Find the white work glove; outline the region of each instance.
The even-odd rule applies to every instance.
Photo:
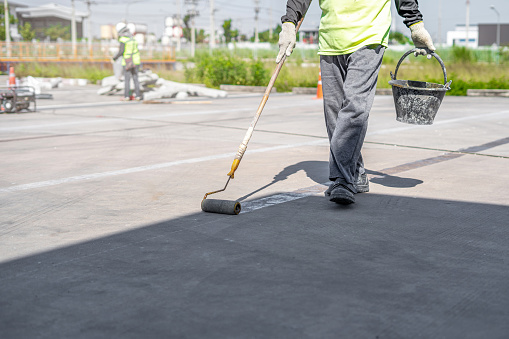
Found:
[[[276,63],[280,62],[285,54],[287,57],[290,56],[296,44],[296,25],[291,22],[286,22],[282,24],[282,30],[279,35],[279,52],[276,59]]]
[[[411,37],[417,50],[414,53],[415,56],[422,55],[427,55],[430,51],[432,52],[436,50],[433,44],[432,38],[424,26],[424,24],[422,21],[417,23],[410,26],[411,33]],[[428,55],[428,59],[431,58],[431,55]]]

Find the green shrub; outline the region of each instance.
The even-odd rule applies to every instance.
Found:
[[[262,86],[268,83],[268,75],[269,71],[265,68],[263,63],[260,61],[256,61],[251,63],[249,68],[250,72],[250,81],[251,85],[258,86]]]
[[[202,53],[194,58],[195,64],[195,68],[186,68],[185,75],[187,82],[200,82],[205,84],[206,86],[218,88],[222,84],[245,85],[261,85],[266,81],[267,71],[260,61],[245,61],[238,57],[228,53],[221,52],[213,55]]]
[[[456,62],[465,63],[469,63],[473,61],[474,60],[474,56],[471,49],[469,49],[465,47],[453,47],[452,49],[452,53],[453,61]]]

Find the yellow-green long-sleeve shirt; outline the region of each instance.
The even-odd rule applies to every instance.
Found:
[[[320,0],[319,4],[322,11],[319,32],[319,55],[339,55],[352,53],[363,46],[379,44],[387,47],[391,23],[391,0]],[[418,8],[418,0],[396,0],[396,6],[400,15],[405,18],[404,23],[409,26],[422,20],[422,16]],[[297,22],[307,10],[311,0],[287,0],[287,13],[282,18],[282,22]]]

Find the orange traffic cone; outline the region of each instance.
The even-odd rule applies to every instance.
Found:
[[[14,67],[11,66],[10,68],[9,75],[9,86],[16,86],[16,79],[14,71]]]
[[[322,85],[321,74],[321,70],[319,73],[319,77],[317,87],[317,93],[315,98],[313,99],[321,99],[323,98]]]

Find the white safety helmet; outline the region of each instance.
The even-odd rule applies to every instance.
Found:
[[[117,23],[115,27],[117,32],[118,33],[119,33],[128,27],[127,26],[125,23],[121,22],[120,22],[118,23]]]

